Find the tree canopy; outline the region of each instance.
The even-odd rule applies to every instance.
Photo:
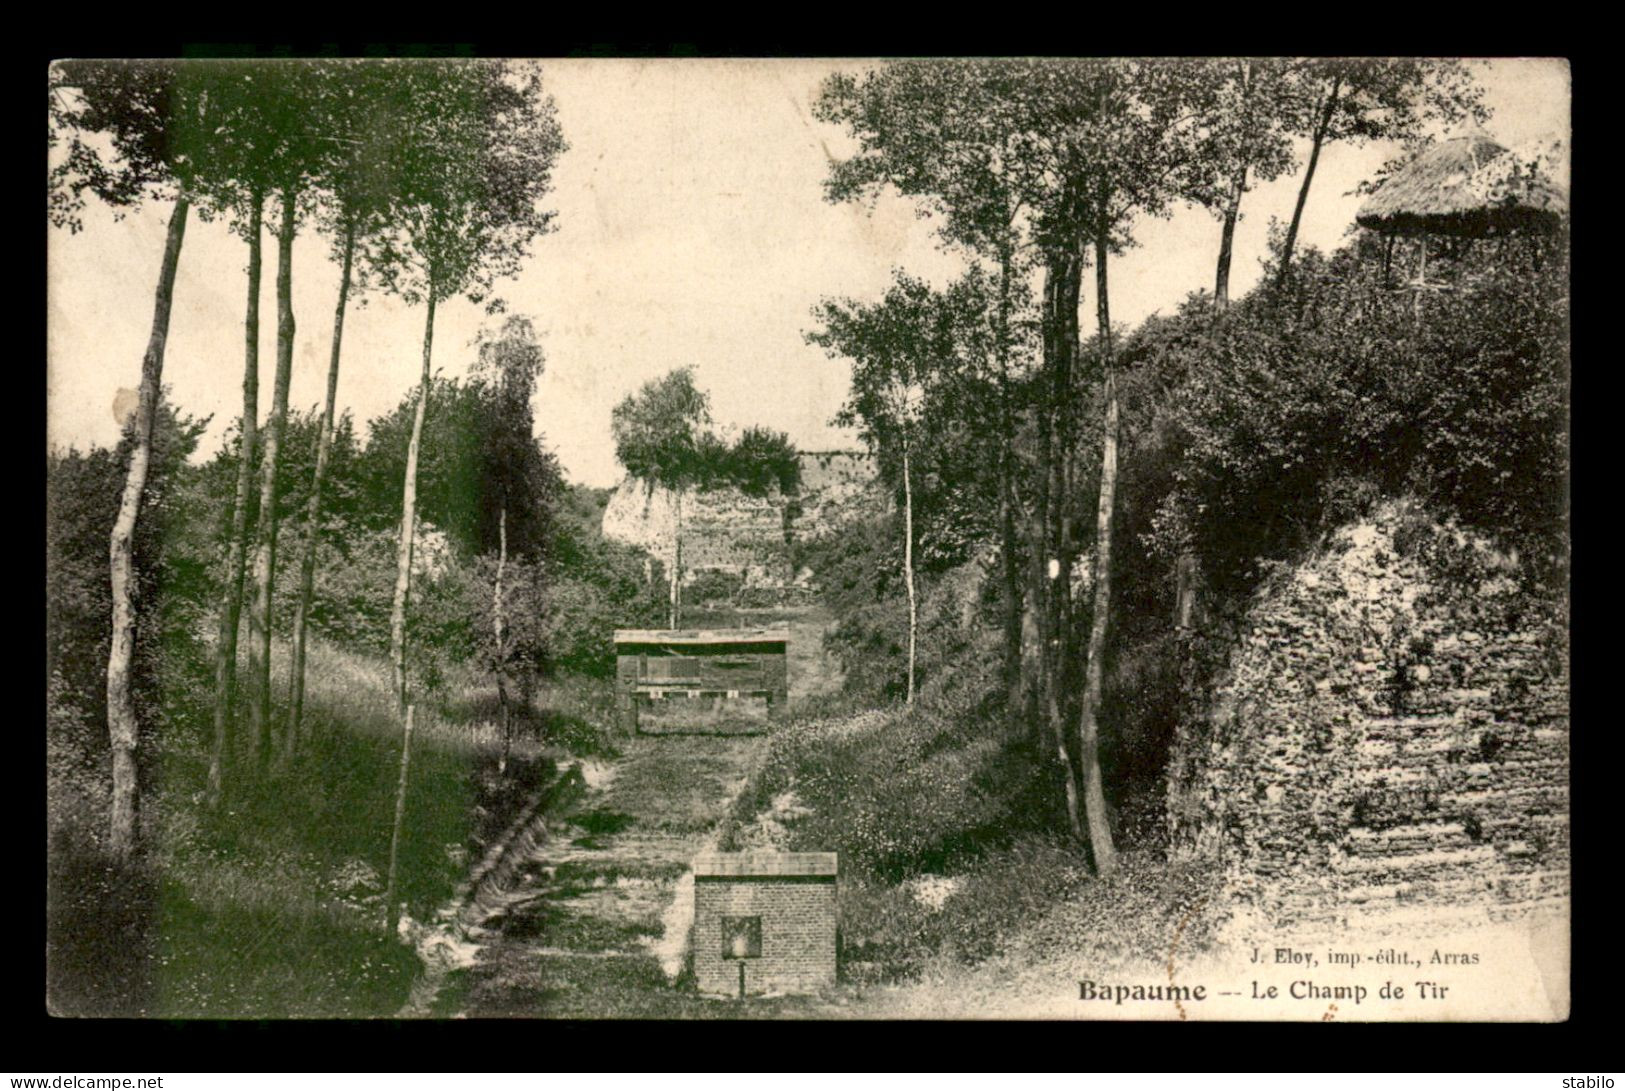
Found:
[[[445,300],[461,294],[476,302],[486,301],[495,281],[517,274],[534,240],[551,229],[554,213],[541,207],[558,156],[567,148],[550,97],[543,93],[539,71],[529,63],[491,60],[392,61],[383,116],[400,118],[400,137],[391,143],[384,171],[395,190],[387,225],[367,245],[384,286],[409,303]]]

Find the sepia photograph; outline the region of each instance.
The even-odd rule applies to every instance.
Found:
[[[1570,1018],[1570,63],[1506,57],[525,58],[58,59],[48,66],[45,1009],[63,1020],[991,1020],[1553,1024]]]

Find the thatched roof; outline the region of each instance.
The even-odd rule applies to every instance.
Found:
[[[1357,222],[1385,234],[1436,234],[1479,237],[1517,231],[1549,231],[1567,211],[1566,171],[1552,145],[1513,152],[1483,135],[1453,138],[1431,146],[1383,182],[1359,210]],[[1561,183],[1553,179],[1560,169],[1564,176]]]

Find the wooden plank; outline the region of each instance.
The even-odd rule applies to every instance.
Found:
[[[787,644],[790,636],[788,629],[750,628],[746,629],[680,630],[642,629],[615,630],[614,637],[616,644],[686,645],[737,644],[754,644],[758,643]]]
[[[740,689],[730,690],[710,687],[688,688],[674,686],[648,685],[641,684],[633,688],[632,693],[664,699],[672,694],[682,694],[692,697],[699,695],[737,697],[741,696],[760,697],[772,697],[776,691],[768,689]]]

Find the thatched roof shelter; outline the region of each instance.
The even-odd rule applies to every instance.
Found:
[[[1561,145],[1513,152],[1487,137],[1478,135],[1450,139],[1431,146],[1383,182],[1358,211],[1358,224],[1391,235],[1443,235],[1477,237],[1552,230],[1568,210],[1566,169],[1560,182],[1552,176],[1560,171]]]

